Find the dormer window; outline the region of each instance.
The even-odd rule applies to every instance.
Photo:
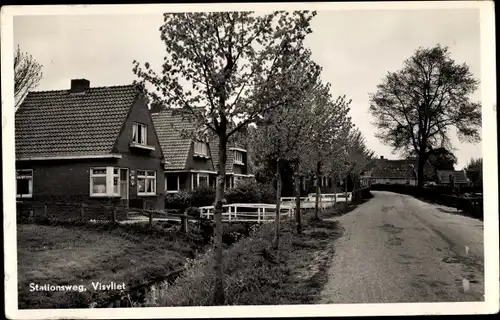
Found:
[[[206,157],[208,158],[208,147],[206,143],[204,142],[199,141],[195,141],[194,144],[194,152],[195,156]]]
[[[133,129],[132,142],[136,144],[145,145],[147,144],[147,126],[139,123],[134,123],[133,125]]]
[[[236,164],[242,165],[244,164],[243,159],[243,152],[236,150],[235,149],[234,162]]]

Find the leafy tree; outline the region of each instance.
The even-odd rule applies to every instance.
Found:
[[[300,89],[299,99],[292,101],[286,106],[282,108],[275,108],[265,113],[259,121],[259,129],[254,136],[253,145],[253,149],[256,155],[262,159],[271,159],[275,161],[276,183],[276,202],[275,235],[274,243],[276,250],[279,245],[279,234],[280,210],[282,186],[282,173],[284,164],[297,161],[300,156],[301,150],[301,146],[306,138],[311,124],[311,119],[309,110],[310,106],[307,104],[309,95],[317,94],[315,88],[319,79],[320,71],[320,67],[310,60],[310,52],[306,51],[303,57],[303,61],[302,65],[297,65],[294,74],[293,80],[302,84]],[[297,92],[292,94],[297,97]],[[283,94],[289,94],[289,92],[283,92]]]
[[[454,154],[445,148],[439,148],[433,149],[429,152],[429,157],[428,159],[429,163],[433,165],[433,167],[439,170],[454,170],[454,167],[458,161]]]
[[[468,178],[469,178],[474,185],[482,185],[482,178],[483,160],[482,158],[478,158],[476,159],[472,158],[469,162],[465,168],[467,173]]]
[[[42,66],[29,54],[21,51],[19,45],[15,51],[14,58],[14,83],[15,105],[16,111],[24,99],[28,92],[36,88],[43,75],[42,70]]]
[[[348,117],[349,107],[351,101],[347,100],[345,96],[341,96],[333,100],[329,94],[323,93],[323,99],[317,102],[313,107],[313,116],[316,120],[310,134],[307,145],[307,151],[301,153],[304,159],[303,162],[314,174],[316,185],[316,200],[314,217],[319,220],[319,202],[321,194],[320,179],[326,171],[322,168],[326,160],[332,157],[338,156],[338,152],[347,141],[348,133],[352,125],[350,117]],[[329,85],[322,90],[329,91]]]
[[[187,117],[198,124],[200,135],[209,132],[219,139],[219,161],[214,215],[215,225],[215,275],[214,304],[220,305],[225,302],[223,281],[222,230],[221,218],[225,183],[225,171],[227,144],[229,138],[264,112],[285,106],[298,97],[292,93],[300,91],[301,83],[294,81],[294,69],[299,64],[304,51],[302,44],[306,35],[312,31],[309,25],[316,12],[299,11],[289,12],[278,11],[260,16],[252,12],[210,12],[170,13],[164,14],[164,23],[160,28],[161,38],[165,45],[166,54],[161,73],[157,74],[148,63],[144,63],[144,68],[135,60],[133,71],[140,78],[140,82],[152,101],[171,107],[176,107]]]
[[[370,112],[375,119],[374,123],[379,130],[376,136],[395,150],[408,154],[414,152],[418,157],[418,186],[423,187],[424,165],[432,149],[439,147],[450,148],[449,129],[453,127],[457,129],[458,136],[461,141],[476,142],[480,140],[481,115],[481,104],[471,101],[469,95],[477,90],[479,82],[473,76],[466,64],[458,64],[451,58],[447,47],[437,46],[430,48],[419,48],[412,57],[404,61],[404,65],[401,70],[389,73],[377,87],[377,92],[370,95]]]
[[[365,140],[362,133],[358,128],[354,128],[350,133],[349,140],[347,147],[347,155],[348,173],[353,183],[352,198],[354,201],[358,201],[360,195],[358,194],[359,190],[360,178],[361,174],[373,158],[374,156],[374,152],[367,148]]]

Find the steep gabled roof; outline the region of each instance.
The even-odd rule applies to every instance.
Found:
[[[218,137],[214,137],[216,138],[211,139],[209,143],[210,147],[212,160],[214,168],[217,172],[218,169],[219,159],[218,151],[219,153],[219,142]],[[226,173],[233,173],[234,159],[234,151],[230,150],[230,148],[234,146],[228,142],[227,146],[227,150],[226,155],[227,155],[226,166]]]
[[[81,156],[110,154],[124,122],[132,105],[137,99],[139,92],[134,85],[88,88],[85,92],[75,93],[68,90],[30,92],[25,99],[15,115],[16,158],[23,158],[65,156]]]
[[[444,184],[450,184],[450,176],[453,176],[454,180],[454,183],[459,184],[464,184],[469,182],[465,171],[461,170],[460,171],[450,170],[437,170],[437,175],[439,183]]]
[[[196,124],[193,122],[183,118],[182,114],[171,109],[163,109],[157,113],[152,113],[153,122],[158,136],[160,145],[165,154],[166,166],[166,170],[183,170],[185,169],[191,145],[193,140],[187,133],[196,129]]]

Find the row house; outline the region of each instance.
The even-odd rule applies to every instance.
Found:
[[[182,113],[175,109],[168,109],[155,106],[151,111],[153,119],[158,135],[161,147],[165,154],[164,166],[165,170],[165,184],[167,193],[175,193],[181,190],[193,190],[205,186],[216,187],[217,170],[219,163],[218,154],[219,144],[217,139],[201,139],[194,134],[197,130],[195,122],[185,117]],[[249,170],[248,152],[244,145],[232,142],[228,144],[226,166],[226,189],[237,187],[239,181],[246,179],[253,179],[254,175]]]
[[[17,199],[25,201],[49,201],[99,203],[104,201],[135,207],[146,206],[163,209],[165,194],[207,186],[215,186],[218,162],[218,144],[216,140],[212,141],[196,139],[191,133],[196,131],[196,126],[172,110],[150,110],[140,87],[133,85],[98,87],[92,87],[87,79],[72,79],[69,89],[63,90],[30,92],[16,112],[15,117],[16,191]],[[241,179],[253,179],[248,164],[248,154],[244,145],[232,143],[228,146],[226,169],[226,186],[233,189]]]

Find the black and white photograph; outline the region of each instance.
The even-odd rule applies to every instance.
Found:
[[[6,317],[13,319],[83,318],[167,318],[479,314],[499,312],[498,192],[494,4],[488,1],[257,3],[3,6],[1,18],[2,82],[2,147]]]

